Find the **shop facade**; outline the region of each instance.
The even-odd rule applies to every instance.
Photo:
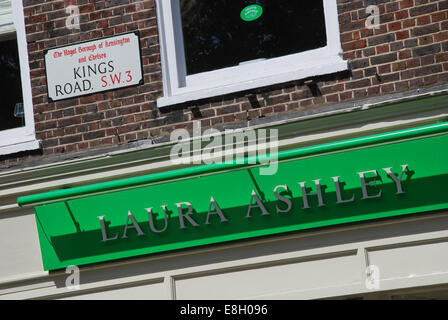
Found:
[[[448,1],[312,1],[301,6],[289,1],[276,5],[268,1],[242,1],[220,10],[209,2],[160,1],[34,1],[2,1],[5,48],[10,48],[16,38],[18,54],[9,53],[19,65],[21,90],[8,121],[4,121],[0,136],[0,211],[1,257],[0,299],[373,299],[446,298],[448,287],[448,240],[447,195],[445,189],[448,135]],[[280,16],[285,20],[274,31],[268,22]]]

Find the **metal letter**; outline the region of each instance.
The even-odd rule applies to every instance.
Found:
[[[407,163],[406,165],[401,165],[402,169],[402,171],[399,179],[393,174],[391,170],[393,168],[383,168],[383,170],[385,170],[390,178],[395,182],[397,190],[397,193],[395,194],[401,194],[405,193],[402,188],[401,181],[404,173],[408,167]]]
[[[287,185],[279,185],[274,188],[274,196],[281,201],[287,204],[287,209],[283,210],[276,206],[276,209],[277,213],[286,213],[290,211],[292,207],[292,203],[291,200],[285,197],[280,195],[277,191],[278,188],[284,188],[285,190],[289,190],[288,189]]]
[[[148,213],[149,220],[149,224],[150,228],[153,232],[158,233],[164,232],[167,228],[168,227],[167,212],[166,205],[162,205],[164,206],[161,206],[164,212],[164,217],[165,223],[163,229],[159,230],[156,229],[154,223],[152,213],[152,208],[146,208],[146,209]]]
[[[368,185],[365,181],[365,177],[363,176],[368,173],[373,173],[377,176],[378,174],[376,170],[369,170],[371,171],[358,172],[359,177],[360,175],[362,190],[363,195],[362,199],[364,200],[366,199],[377,198],[381,197],[382,191],[381,189],[378,194],[371,196],[369,196],[367,190],[367,186],[375,186],[376,188],[376,180],[374,180],[368,183]]]
[[[191,203],[187,202],[183,202],[181,203],[177,203],[176,205],[178,209],[178,212],[180,224],[180,229],[182,229],[186,228],[184,222],[184,218],[186,218],[190,223],[192,225],[195,227],[197,227],[200,225],[197,223],[190,217],[189,216],[192,212],[193,209]],[[187,205],[188,209],[188,210],[186,214],[183,214],[182,209],[182,205]]]
[[[127,238],[127,234],[126,236],[127,230],[129,228],[135,228],[137,232],[138,236],[140,236],[144,235],[144,234],[138,224],[130,211],[129,210],[128,214],[125,227],[122,238]],[[128,225],[129,219],[130,219],[132,223],[132,227]]]
[[[99,217],[101,227],[102,235],[102,242],[104,242],[112,240],[116,240],[118,237],[118,233],[112,238],[108,238],[107,235],[104,219],[104,216],[99,216],[98,219]]]
[[[223,214],[219,206],[213,197],[211,197],[209,208],[205,224],[210,224],[209,222],[209,218],[211,214],[218,214],[221,220],[221,224],[222,222],[226,222],[228,221],[224,215]],[[212,204],[216,210],[215,212],[211,212],[211,210]]]
[[[355,196],[353,195],[350,199],[346,200],[343,200],[341,195],[341,191],[339,183],[339,176],[335,177],[332,177],[333,181],[334,181],[335,185],[337,200],[337,204],[352,202],[354,201]]]
[[[270,214],[266,209],[263,204],[254,190],[252,190],[252,191],[249,208],[245,218],[251,218],[250,213],[251,209],[254,208],[260,208],[262,212],[262,215],[268,215]],[[257,204],[253,206],[252,204],[254,198]]]
[[[299,185],[301,186],[302,196],[304,206],[303,209],[308,209],[310,208],[307,197],[311,195],[314,195],[314,193],[307,193],[306,190],[305,183],[307,182],[300,182]],[[325,202],[324,204],[322,194],[320,183],[320,179],[316,179],[318,180],[313,180],[316,186],[316,190],[317,190],[316,194],[318,198],[318,207],[319,207],[325,206]]]

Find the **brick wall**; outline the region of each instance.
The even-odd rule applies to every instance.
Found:
[[[343,58],[350,62],[351,72],[325,76],[315,79],[317,86],[314,91],[304,84],[304,79],[280,85],[250,91],[256,98],[256,103],[250,102],[247,96],[248,92],[232,94],[166,108],[159,110],[155,100],[162,95],[162,83],[155,4],[153,0],[23,0],[24,5],[34,107],[36,134],[43,144],[43,151],[7,156],[0,159],[0,166],[8,166],[32,159],[70,153],[167,135],[175,128],[192,128],[192,120],[201,120],[203,128],[241,122],[295,110],[304,110],[342,102],[448,83],[448,0],[338,0],[339,17]],[[144,85],[51,103],[47,102],[47,94],[43,55],[43,50],[128,32],[140,30],[142,63],[144,71]],[[81,17],[81,31],[65,29],[66,12],[65,7],[71,4],[79,6]],[[365,27],[366,7],[372,4],[380,7],[380,29],[372,30]]]

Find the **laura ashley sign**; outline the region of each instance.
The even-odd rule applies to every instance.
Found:
[[[294,208],[291,196],[292,192],[287,185],[276,185],[272,192],[275,200],[275,210],[269,210],[267,208],[256,191],[252,189],[250,197],[247,207],[242,206],[240,214],[244,214],[245,219],[252,219],[255,210],[263,216],[268,216],[273,211],[277,214],[286,214],[290,213],[292,209],[297,213],[299,208]],[[133,229],[137,236],[145,236],[145,233],[131,211],[129,210],[126,215],[122,214],[121,219],[124,226],[122,233],[116,232],[114,236],[109,236],[107,230],[105,220],[105,216],[98,216],[101,228],[101,234],[102,242],[111,241],[128,238],[128,229]],[[379,179],[379,174],[375,169],[357,173],[360,179],[362,200],[381,198],[382,194],[382,190],[377,185],[377,179]],[[175,204],[178,218],[175,222],[177,229],[195,228],[200,226],[200,222],[195,217],[193,205],[189,202],[180,202]],[[159,213],[153,212],[153,208],[144,208],[148,215],[147,219],[149,230],[153,233],[161,233],[167,231],[169,222],[168,218],[169,204],[162,204]],[[311,192],[307,191],[309,183],[304,181],[297,183],[301,190],[302,210],[311,209],[310,203],[311,203],[310,197],[315,196],[317,200],[316,206],[317,208],[326,206],[323,195],[321,183],[323,179],[315,179],[313,181],[316,192]],[[220,223],[229,223],[229,218],[224,214],[215,198],[211,195],[207,213],[202,215],[204,219],[204,224],[209,225],[212,221]],[[402,185],[404,173],[411,174],[407,164],[401,166],[401,174],[397,175],[393,173],[392,167],[382,169],[395,184],[395,189],[392,189],[397,196],[405,193]],[[331,178],[334,185],[336,203],[339,205],[355,202],[355,193],[344,200],[341,191],[342,188],[339,175]],[[156,227],[155,220],[162,220],[164,222],[159,222],[160,227]],[[155,219],[154,214],[159,217]]]
[[[401,141],[397,143],[371,146],[363,148],[279,162],[277,174],[273,175],[261,175],[257,167],[242,168],[211,174],[197,175],[124,190],[119,190],[35,206],[36,219],[45,270],[52,270],[72,265],[79,265],[222,242],[314,228],[448,208],[448,200],[445,187],[448,176],[446,164],[448,160],[448,134],[421,139]]]
[[[141,60],[140,56],[139,37],[137,33],[130,33],[112,37],[49,50],[45,54],[45,60],[49,101],[55,101],[115,89],[127,87],[143,83]]]

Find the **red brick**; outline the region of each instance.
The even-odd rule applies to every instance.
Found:
[[[401,0],[400,3],[400,9],[403,9],[413,7],[414,3],[414,1],[412,0]]]
[[[387,44],[384,45],[375,47],[377,48],[376,49],[377,54],[381,54],[386,53],[390,51],[389,45]]]
[[[443,31],[445,32],[441,32],[434,35],[434,41],[437,42],[441,42],[447,40],[448,40],[448,31]]]
[[[402,30],[404,31],[400,31],[396,32],[396,39],[399,40],[405,39],[409,38],[409,30]]]
[[[417,25],[425,25],[430,23],[431,21],[431,20],[430,16],[421,16],[423,17],[418,17],[417,20]]]
[[[402,27],[402,23],[400,22],[393,22],[388,24],[388,28],[389,32],[393,32],[401,29]]]
[[[73,0],[72,4],[79,6],[81,11],[81,32],[68,32],[65,28],[66,13],[64,9],[69,0],[38,2],[25,0],[25,10],[31,79],[37,136],[43,140],[44,155],[73,152],[136,140],[167,135],[175,128],[191,128],[191,119],[196,119],[189,108],[158,110],[156,101],[163,93],[155,4],[153,0],[144,0],[133,2],[103,1]],[[237,93],[224,97],[214,97],[211,101],[205,100],[198,105],[202,115],[201,122],[206,127],[246,121],[299,109],[318,109],[323,105],[433,85],[448,83],[448,32],[447,1],[405,0],[377,1],[381,12],[381,27],[378,31],[365,28],[365,1],[338,0],[341,35],[342,57],[348,61],[351,67],[351,74],[329,75],[319,84],[321,96],[315,96],[299,81],[270,88],[263,88],[263,93],[256,94],[261,108],[254,108],[244,94]],[[140,33],[145,84],[129,90],[125,89],[72,99],[54,104],[47,101],[45,72],[42,55],[42,50],[136,30]],[[375,72],[379,73],[382,83],[375,76]]]

